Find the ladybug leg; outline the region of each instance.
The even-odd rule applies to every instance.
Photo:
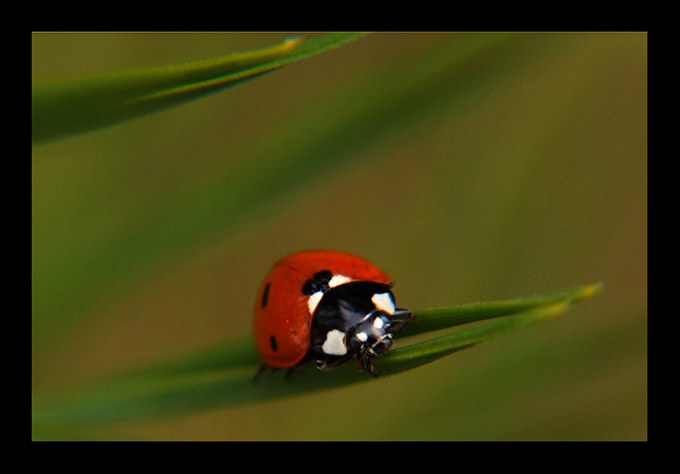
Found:
[[[294,376],[298,371],[303,364],[299,363],[287,369],[285,374],[285,378],[286,382],[291,382]]]
[[[270,367],[264,364],[261,364],[252,379],[252,383],[258,383],[261,375],[265,372],[277,372],[282,369]],[[300,362],[290,368],[286,369],[285,376],[285,381],[290,382],[293,378],[294,374],[303,366],[308,359],[306,358]]]
[[[262,373],[270,371],[274,372],[278,369],[272,368],[264,364],[261,364],[258,368],[252,379],[252,383],[257,383]]]
[[[393,324],[392,328],[389,332],[394,335],[398,334],[407,326],[409,322],[417,321],[416,317],[412,315],[410,311],[405,309],[397,309],[390,317]]]
[[[286,370],[285,379],[288,382],[292,381],[293,377],[299,370],[302,367],[310,361],[313,357],[312,351],[309,351],[300,361],[291,367]]]
[[[366,372],[374,378],[378,378],[379,374],[373,371],[373,367],[372,358],[367,352],[362,355],[358,355],[358,360],[356,368],[357,372],[362,370]]]
[[[308,353],[301,361],[286,370],[285,379],[287,382],[291,382],[296,373],[311,359],[311,354]]]

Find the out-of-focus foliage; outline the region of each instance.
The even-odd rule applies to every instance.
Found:
[[[339,390],[203,414],[72,433],[73,438],[140,439],[646,439],[647,192],[647,35],[646,34],[374,34],[190,104],[114,127],[35,147],[33,155],[33,398],[45,400],[96,380],[250,334],[251,301],[270,263],[284,254],[308,248],[333,248],[361,254],[391,272],[399,305],[415,309],[509,298],[595,281],[606,281],[607,292],[563,318],[457,354],[414,371]],[[36,84],[195,61],[280,44],[289,34],[34,34],[33,75]]]

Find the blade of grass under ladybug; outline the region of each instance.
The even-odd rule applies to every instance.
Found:
[[[437,308],[413,311],[413,315],[418,318],[417,324],[411,324],[404,329],[400,337],[412,336],[437,330],[523,312],[536,308],[564,302],[575,302],[589,298],[598,293],[602,288],[602,284],[587,285],[552,293],[503,301],[496,301],[465,304],[452,307]]]
[[[592,298],[604,289],[602,282],[530,297],[499,301],[482,302],[455,306],[413,311],[418,319],[407,326],[398,336],[401,345],[406,343],[408,337],[486,320],[505,317],[553,305],[565,304],[569,305]],[[168,374],[230,369],[249,365],[256,366],[260,363],[251,338],[222,344],[149,367],[141,369],[139,374]],[[385,357],[389,357],[391,350]]]
[[[76,81],[64,84],[39,86],[34,89],[32,96],[32,139],[35,144],[90,131],[120,123],[175,106],[250,80],[284,66],[341,45],[358,37],[359,33],[329,33],[304,41],[300,38],[289,39],[276,46],[254,51],[233,54],[215,59]]]
[[[278,398],[374,380],[365,374],[357,371],[353,363],[348,363],[331,371],[320,371],[310,365],[303,367],[289,380],[283,373],[269,373],[253,382],[253,374],[260,363],[250,339],[184,357],[146,370],[134,371],[78,394],[34,406],[33,417],[34,424],[41,429],[65,425],[72,427],[161,418],[212,409],[224,408],[251,402]],[[480,311],[479,318],[480,324],[459,329],[449,334],[393,350],[374,361],[376,369],[383,377],[410,370],[516,329],[555,317],[569,308],[571,304],[590,298],[599,292],[603,286],[597,284],[544,296],[545,304],[504,317],[499,314],[489,321],[488,312]],[[468,316],[472,323],[475,318]],[[455,317],[451,322],[456,325]]]
[[[376,362],[376,369],[384,375],[391,375],[418,367],[459,351],[476,345],[497,336],[505,334],[512,330],[518,329],[528,325],[549,319],[563,313],[571,303],[566,301],[541,307],[485,322],[468,328],[461,329],[449,334],[404,347],[394,349],[382,359]]]

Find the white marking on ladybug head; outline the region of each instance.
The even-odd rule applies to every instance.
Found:
[[[322,298],[324,294],[322,291],[318,291],[309,296],[307,303],[310,314],[314,314],[318,305]]]
[[[347,354],[347,348],[345,344],[345,333],[337,329],[333,329],[327,333],[326,339],[322,346],[323,352],[328,355],[334,355],[341,356]]]
[[[375,293],[371,299],[376,308],[377,309],[383,311],[388,314],[393,314],[396,308],[392,297],[390,293]]]
[[[338,274],[333,276],[332,277],[327,285],[331,288],[335,288],[352,280],[348,277],[343,275]]]
[[[373,323],[374,328],[379,329],[383,328],[384,326],[384,320],[380,317],[376,317]]]
[[[356,334],[356,338],[362,342],[366,342],[368,339],[368,335],[364,332],[360,332]]]

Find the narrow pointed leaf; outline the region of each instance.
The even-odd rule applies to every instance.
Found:
[[[160,418],[211,409],[223,408],[251,402],[283,397],[374,380],[364,373],[356,371],[351,362],[330,371],[320,371],[310,365],[305,366],[288,379],[281,373],[264,373],[254,382],[253,376],[259,364],[259,359],[251,341],[245,339],[196,354],[189,355],[161,365],[133,372],[102,384],[88,391],[55,401],[34,405],[33,424],[42,429],[58,426],[77,426]],[[528,299],[485,303],[417,312],[420,319],[411,325],[426,328],[412,333],[423,332],[467,323],[480,322],[439,337],[401,347],[406,342],[400,338],[399,346],[375,361],[375,367],[382,377],[412,369],[513,330],[551,318],[562,313],[572,304],[592,297],[601,291],[602,285],[596,284]]]
[[[600,291],[603,286],[599,284],[569,289],[545,295],[539,295],[511,300],[465,304],[452,307],[427,309],[413,312],[418,319],[418,324],[408,326],[403,332],[404,337],[431,332],[437,330],[480,321],[529,311],[538,308],[567,303],[573,303],[590,298]]]
[[[34,144],[93,130],[123,122],[178,105],[244,82],[281,67],[341,45],[358,37],[357,33],[329,33],[304,41],[299,38],[287,40],[274,47],[243,53],[238,53],[215,59],[72,82],[65,84],[41,86],[34,89],[32,97],[32,136]]]

